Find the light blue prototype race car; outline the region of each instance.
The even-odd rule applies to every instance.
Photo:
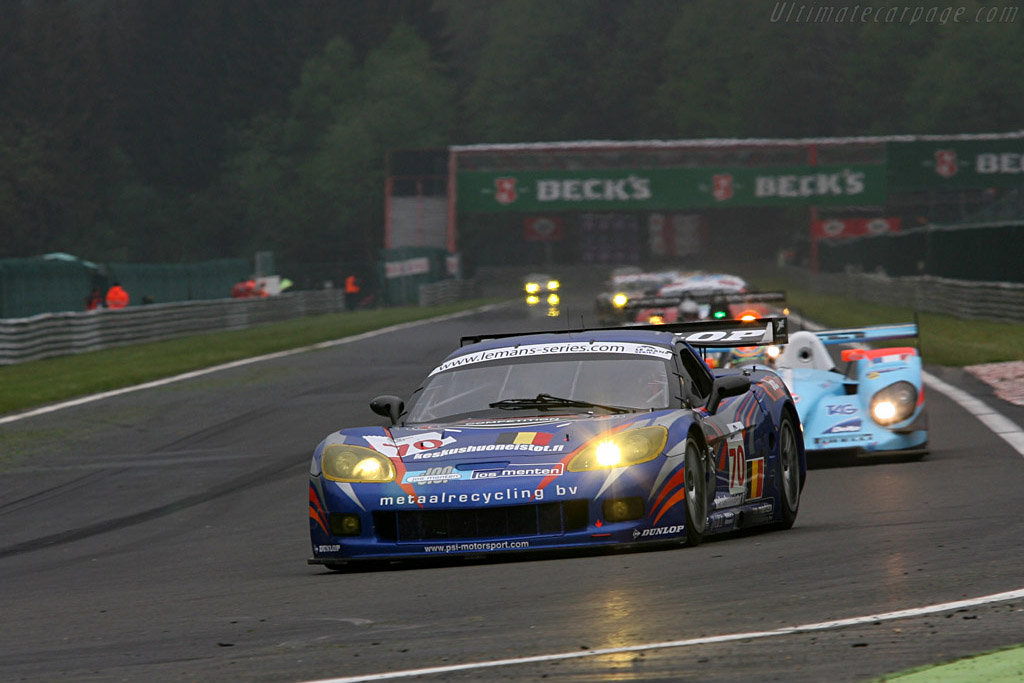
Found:
[[[776,369],[792,394],[803,426],[807,454],[824,454],[837,459],[876,455],[922,458],[927,452],[927,418],[922,380],[922,361],[917,348],[911,346],[868,348],[865,344],[886,340],[918,337],[916,323],[899,324],[836,330],[794,332],[775,363]],[[841,351],[840,360],[847,365],[840,371],[826,346],[839,344],[857,345]]]

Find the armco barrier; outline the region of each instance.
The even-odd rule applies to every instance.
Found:
[[[0,319],[0,366],[63,355],[73,354],[119,346],[185,336],[198,333],[245,329],[256,325],[322,314],[346,311],[343,291],[339,289],[285,292],[275,297],[246,299],[223,299],[137,306],[119,310],[102,309],[89,312],[48,313],[20,319]],[[430,306],[476,296],[478,288],[473,280],[450,280],[421,286],[420,306]]]
[[[259,324],[286,320],[305,316],[345,311],[344,294],[339,290],[319,290],[287,293],[274,297],[254,299],[224,299],[138,306],[119,310],[101,309],[96,311],[43,314],[21,319],[0,319],[0,366],[55,356],[79,353],[129,344],[159,340],[199,333],[245,329]]]
[[[813,274],[805,270],[793,269],[788,271],[801,282],[805,288],[846,298],[869,301],[873,303],[914,308],[919,311],[941,313],[965,319],[977,319],[1016,323],[1024,323],[1024,283],[983,282],[947,279],[932,276],[890,277],[879,274],[854,272]]]
[[[419,307],[426,307],[455,302],[460,300],[479,296],[479,287],[476,280],[465,280],[450,279],[426,284],[419,284]]]

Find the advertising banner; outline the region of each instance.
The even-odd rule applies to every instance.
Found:
[[[812,221],[812,237],[819,239],[838,239],[899,232],[901,225],[900,218],[875,217],[877,218],[834,218]]]
[[[887,197],[885,166],[878,164],[843,164],[845,165],[715,168],[581,169],[501,172],[479,171],[460,171],[457,175],[459,213],[476,213],[516,211],[543,212],[569,210],[671,210],[716,207],[746,207],[802,205],[860,206],[884,203]]]
[[[937,190],[1017,186],[1024,184],[1024,139],[1012,139],[896,142],[887,143],[889,192]]]
[[[561,218],[555,217],[529,217],[524,220],[524,237],[525,241],[539,242],[550,242],[559,241],[564,238],[564,227]]]

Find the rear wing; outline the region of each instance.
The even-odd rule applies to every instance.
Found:
[[[731,320],[718,320],[661,324],[646,324],[615,327],[601,327],[560,330],[547,330],[529,333],[503,333],[465,336],[461,338],[461,346],[487,339],[495,339],[532,334],[567,334],[594,331],[620,330],[627,331],[648,330],[658,332],[669,332],[696,348],[721,347],[741,347],[788,343],[788,319],[784,317],[768,317],[749,321]]]
[[[767,303],[786,301],[786,291],[774,291],[743,293],[732,292],[728,293],[719,293],[704,291],[695,291],[663,296],[646,297],[629,300],[624,308],[630,309],[661,308],[678,305],[688,297],[699,303],[719,302],[727,304]]]
[[[708,349],[772,345],[780,345],[788,343],[788,317],[768,317],[748,321],[734,320],[720,320],[639,326],[642,329],[664,330],[674,333],[676,337],[696,348]]]
[[[831,345],[864,342],[869,342],[905,338],[918,337],[918,327],[916,323],[900,323],[898,324],[884,325],[856,328],[818,331],[813,333],[827,345]]]

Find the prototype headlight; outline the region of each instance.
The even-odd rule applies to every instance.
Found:
[[[554,306],[560,304],[560,299],[559,295],[554,293],[550,293],[547,298],[547,304]]]
[[[322,452],[322,472],[327,479],[340,482],[389,482],[395,479],[396,472],[393,463],[386,457],[368,448],[344,444],[327,445]]]
[[[533,282],[529,282],[525,284],[524,290],[529,294],[537,294],[540,290],[540,284]]]
[[[652,460],[662,453],[667,442],[668,430],[661,426],[652,426],[622,432],[617,434],[592,440],[568,463],[569,472],[579,472],[635,465]]]
[[[884,426],[901,422],[907,419],[913,414],[917,401],[917,391],[913,385],[907,382],[901,381],[888,386],[880,390],[871,399],[871,416],[880,425]]]
[[[618,293],[613,296],[612,300],[612,304],[617,308],[621,308],[625,306],[628,302],[628,296],[622,293]]]
[[[540,299],[538,295],[531,294],[526,297],[526,303],[529,305],[535,305],[539,303]]]
[[[553,279],[548,281],[547,286],[548,291],[557,291],[560,287],[560,281]]]

